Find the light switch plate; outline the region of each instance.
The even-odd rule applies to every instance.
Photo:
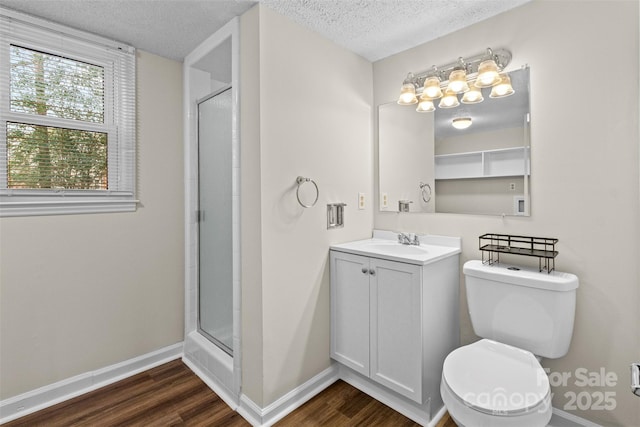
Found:
[[[365,193],[358,193],[358,209],[361,210],[365,209]]]
[[[386,193],[381,193],[380,202],[381,209],[387,209],[388,207],[388,194]]]

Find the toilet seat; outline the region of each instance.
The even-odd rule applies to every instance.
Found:
[[[448,390],[450,395],[470,409],[493,416],[519,416],[550,409],[550,388],[547,375],[533,354],[528,351],[486,339],[483,339],[475,343],[459,348],[448,355],[444,363],[442,376],[443,386]]]

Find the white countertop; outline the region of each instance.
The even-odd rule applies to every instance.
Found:
[[[373,238],[339,244],[331,245],[330,249],[332,250],[388,260],[420,265],[424,265],[435,262],[444,258],[461,253],[461,239],[458,237],[454,237],[430,235],[419,235],[420,245],[407,245],[398,243],[397,238],[397,233],[393,232],[376,230],[373,234]]]

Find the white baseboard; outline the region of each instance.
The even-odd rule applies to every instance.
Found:
[[[447,409],[444,405],[434,416],[427,426],[431,427],[435,427],[437,425],[447,412]]]
[[[4,400],[0,401],[0,425],[5,423],[97,389],[181,357],[183,349],[183,342],[175,344],[101,369],[100,369],[75,376]]]
[[[193,360],[186,355],[185,354],[182,358],[183,363],[187,365],[193,373],[199,377],[205,384],[233,410],[237,411],[238,407],[237,398],[235,394],[223,384],[223,382],[209,371],[205,372],[205,369],[195,360]]]
[[[547,427],[602,427],[600,424],[594,423],[583,418],[579,417],[575,415],[553,407],[553,414],[551,419]]]
[[[422,406],[416,403],[367,378],[345,366],[339,364],[339,378],[361,391],[417,423],[423,426],[434,426],[437,422],[444,414],[443,408],[440,408],[433,418],[430,417],[430,401],[425,402]]]
[[[446,412],[446,408],[440,408],[433,418],[429,420],[429,411],[423,407],[419,408],[417,404],[404,404],[392,396],[393,392],[385,391],[384,387],[368,384],[355,376],[349,374],[349,370],[334,362],[331,366],[317,375],[264,408],[261,407],[244,394],[240,396],[240,401],[237,412],[254,427],[269,427],[277,422],[298,408],[339,379],[344,381],[424,426],[434,427]]]
[[[331,366],[309,380],[289,392],[271,404],[264,408],[262,408],[245,395],[241,395],[240,402],[237,412],[250,423],[253,427],[269,427],[302,405],[338,380],[338,367],[333,363]]]

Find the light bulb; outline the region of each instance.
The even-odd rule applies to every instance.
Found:
[[[432,100],[430,99],[423,99],[421,96],[421,99],[416,109],[417,112],[433,112],[435,109],[435,107]]]
[[[480,63],[478,70],[477,80],[476,78],[475,86],[480,88],[489,87],[495,84],[499,81],[500,77],[498,73],[498,69],[497,65],[493,59],[489,59],[491,60],[486,60]]]
[[[506,97],[511,95],[515,92],[511,84],[510,78],[507,74],[501,77],[501,81],[496,85],[492,89],[490,95],[491,98],[497,98]]]
[[[474,104],[482,102],[484,100],[481,89],[472,84],[469,91],[464,94],[461,100],[462,103],[467,104]]]
[[[443,108],[450,108],[457,107],[459,104],[458,98],[457,98],[456,94],[452,92],[446,91],[439,104],[438,107]]]
[[[427,78],[424,83],[423,95],[426,95],[428,98],[435,99],[442,97],[442,92],[440,86],[440,78],[433,76]]]
[[[451,72],[449,76],[449,82],[447,90],[454,93],[459,93],[468,91],[469,89],[468,85],[466,81],[466,73],[463,69],[459,69]]]
[[[397,102],[400,105],[409,105],[416,104],[418,101],[416,96],[414,84],[410,83],[403,84],[401,89],[401,93]]]

